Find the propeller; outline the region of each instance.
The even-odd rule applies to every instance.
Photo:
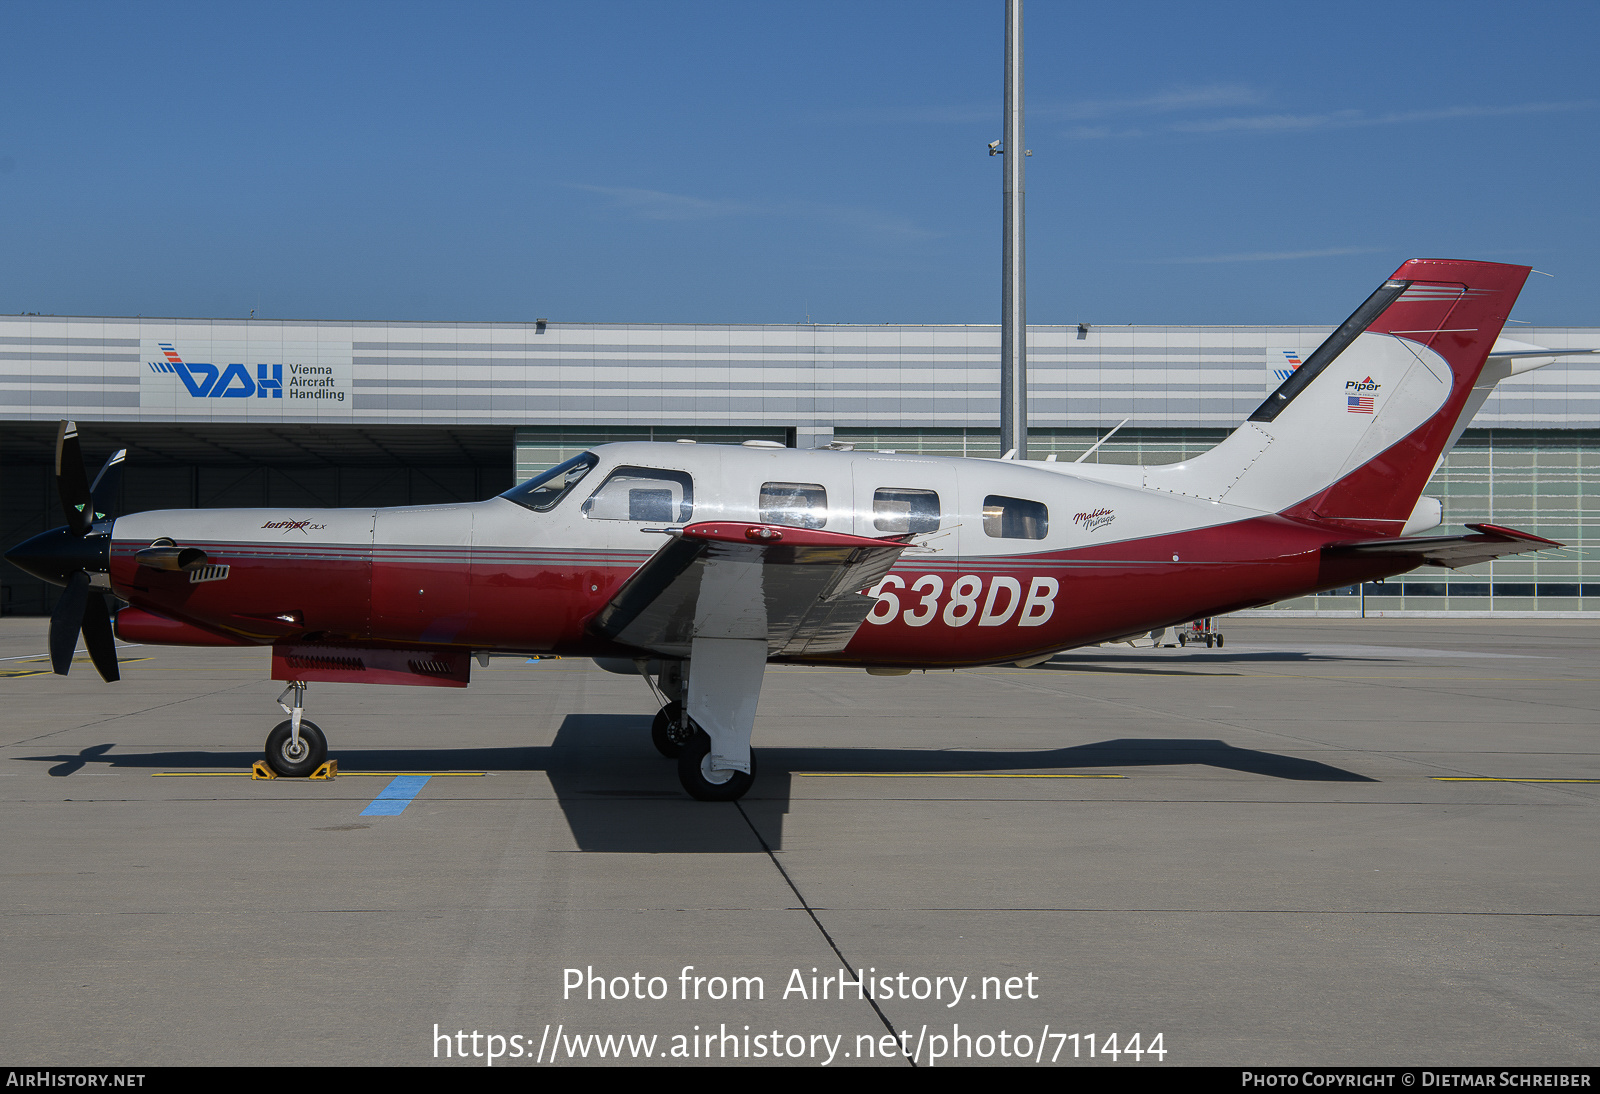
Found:
[[[127,449],[118,449],[104,464],[90,488],[91,503],[96,521],[107,519],[119,496]]]
[[[67,524],[29,539],[6,553],[6,558],[23,570],[50,583],[65,587],[51,618],[48,643],[53,672],[67,675],[80,634],[99,674],[107,683],[120,679],[105,584],[95,585],[94,576],[110,572],[110,535],[93,530],[96,521],[108,518],[120,483],[126,449],[113,453],[91,485],[84,470],[76,423],[64,420],[58,431],[55,458],[56,483]]]
[[[91,569],[103,574],[109,571],[109,536],[93,537],[105,540],[102,559],[99,543],[92,561],[72,572],[51,619],[49,645],[53,672],[67,676],[80,632],[95,668],[107,683],[120,679],[115,653],[110,611],[104,593],[91,587]],[[55,462],[57,486],[70,535],[87,541],[95,520],[104,518],[120,481],[126,450],[118,450],[104,465],[92,485],[87,481],[75,422],[63,420],[58,431]]]

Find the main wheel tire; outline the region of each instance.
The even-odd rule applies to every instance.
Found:
[[[692,797],[704,801],[736,801],[750,789],[756,774],[756,762],[752,752],[750,773],[734,771],[712,771],[710,767],[711,740],[705,733],[689,721],[693,734],[678,757],[678,771],[681,784]]]
[[[1216,638],[1216,646],[1219,648],[1223,647],[1224,643],[1224,637],[1219,634]]]
[[[670,759],[678,758],[694,733],[681,702],[673,701],[664,706],[656,715],[652,723],[651,732],[652,743],[663,756]]]
[[[327,758],[327,744],[325,736],[315,723],[301,719],[298,748],[295,747],[292,720],[285,720],[273,728],[266,741],[264,759],[268,766],[283,777],[305,777],[311,775]]]

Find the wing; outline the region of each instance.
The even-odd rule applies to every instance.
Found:
[[[770,656],[833,653],[845,648],[877,601],[859,591],[878,583],[909,544],[806,529],[727,522],[705,522],[667,531],[672,538],[620,588],[591,624],[590,630],[600,637],[660,655],[688,656],[693,638],[766,638]]]
[[[1565,546],[1558,542],[1527,533],[1490,524],[1467,524],[1477,535],[1424,536],[1348,542],[1331,545],[1323,550],[1329,554],[1347,556],[1409,556],[1418,559],[1418,564],[1455,569],[1513,554]]]

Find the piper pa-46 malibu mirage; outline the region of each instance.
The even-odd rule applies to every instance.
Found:
[[[651,443],[603,444],[485,502],[378,509],[166,510],[110,518],[122,453],[88,484],[73,423],[62,423],[55,472],[68,524],[18,545],[6,557],[31,574],[66,587],[50,624],[53,669],[66,674],[79,633],[103,678],[118,679],[107,591],[128,602],[114,620],[124,641],[197,646],[271,646],[272,679],[289,682],[293,714],[267,737],[266,762],[282,775],[309,775],[327,756],[325,735],[302,715],[307,681],[466,687],[473,659],[495,651],[591,656],[613,670],[645,674],[664,701],[651,735],[694,798],[737,800],[756,774],[750,736],[768,662],[859,666],[876,673],[1041,661],[1059,651],[1435,565],[1454,568],[1560,543],[1482,523],[1469,534],[1411,537],[1441,523],[1441,504],[1420,491],[1498,380],[1543,365],[1562,352],[1526,347],[1490,354],[1530,268],[1468,261],[1414,260],[1404,263],[1218,447],[1176,465],[1143,466],[947,458],[822,449]]]

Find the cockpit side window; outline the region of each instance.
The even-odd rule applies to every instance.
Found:
[[[819,483],[767,482],[762,485],[759,498],[760,519],[765,523],[811,529],[823,529],[827,522],[827,497],[825,488]]]
[[[584,503],[583,512],[589,519],[652,522],[669,524],[689,522],[693,511],[693,479],[687,472],[625,465],[616,469]]]
[[[536,512],[549,512],[589,473],[598,462],[598,458],[593,452],[586,452],[549,469],[499,496]]]

